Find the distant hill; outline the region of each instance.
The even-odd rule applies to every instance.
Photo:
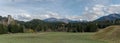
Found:
[[[120,14],[114,13],[112,14],[108,14],[110,15],[103,16],[93,21],[106,21],[107,20],[112,21],[118,19],[120,19]],[[76,20],[76,21],[65,18],[60,19],[54,18],[46,18],[48,19],[44,19],[44,21],[49,22],[66,22],[64,23],[73,22],[71,23],[78,22],[88,22],[86,21],[82,21]]]
[[[59,20],[55,18],[46,18],[48,19],[44,19],[44,21],[49,22],[55,22]]]
[[[49,22],[65,22],[66,23],[71,22],[73,21],[66,18],[59,19],[55,18],[46,18],[48,19],[44,19],[44,21]]]
[[[103,21],[108,20],[112,21],[113,20],[120,19],[120,14],[119,14],[113,13],[115,14],[111,14],[106,16],[101,17],[94,21]]]

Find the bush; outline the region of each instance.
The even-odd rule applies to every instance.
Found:
[[[19,25],[9,25],[8,27],[8,31],[12,33],[18,33],[23,32],[23,27]]]
[[[32,29],[25,29],[24,32],[27,33],[33,33],[36,32]]]
[[[1,24],[0,25],[0,34],[4,34],[8,32],[8,30],[7,26],[5,26]]]

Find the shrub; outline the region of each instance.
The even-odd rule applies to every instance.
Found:
[[[9,32],[14,33],[24,32],[23,31],[23,27],[19,25],[9,25],[8,28]]]
[[[25,29],[24,32],[29,33],[33,33],[36,32],[32,29]]]
[[[0,34],[4,34],[8,32],[8,30],[7,26],[0,24]]]

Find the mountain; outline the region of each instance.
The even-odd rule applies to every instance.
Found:
[[[74,21],[66,18],[59,19],[55,18],[46,18],[48,19],[44,19],[44,21],[49,22],[64,22],[67,23],[72,22]]]
[[[89,22],[85,20],[71,20],[67,18],[59,18],[61,19],[53,18],[46,18],[48,19],[44,19],[43,21],[48,22],[61,22],[68,23],[72,23],[85,22]]]
[[[44,19],[44,21],[49,22],[55,22],[59,20],[55,18],[46,18],[48,19]]]
[[[63,22],[68,23],[70,22],[73,21],[66,18],[62,19],[57,20]]]
[[[120,14],[119,14],[113,13],[115,14],[111,14],[106,16],[101,17],[94,21],[99,21],[110,20],[110,21],[113,20],[120,19]]]

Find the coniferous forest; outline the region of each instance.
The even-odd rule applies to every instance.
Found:
[[[60,22],[45,22],[41,20],[37,19],[33,19],[33,20],[26,22],[22,23],[22,22],[19,24],[24,25],[25,28],[27,29],[31,29],[35,31],[36,32],[41,32],[39,31],[47,32],[51,31],[56,32],[95,32],[99,30],[100,29],[102,29],[108,26],[113,25],[120,25],[120,20],[119,19],[112,21],[107,20],[105,21],[97,21],[83,22],[74,22],[76,23],[72,22],[68,23]]]
[[[83,21],[79,22],[71,22],[67,23],[63,22],[47,22],[43,20],[37,19],[32,19],[34,20],[27,21],[27,22],[15,20],[15,23],[10,24],[6,26],[7,25],[0,24],[0,32],[1,34],[8,33],[16,33],[31,32],[95,32],[108,26],[113,25],[120,25],[120,19],[110,20],[98,21],[98,20],[86,22],[81,22]],[[5,17],[0,17],[1,20],[7,18]]]

